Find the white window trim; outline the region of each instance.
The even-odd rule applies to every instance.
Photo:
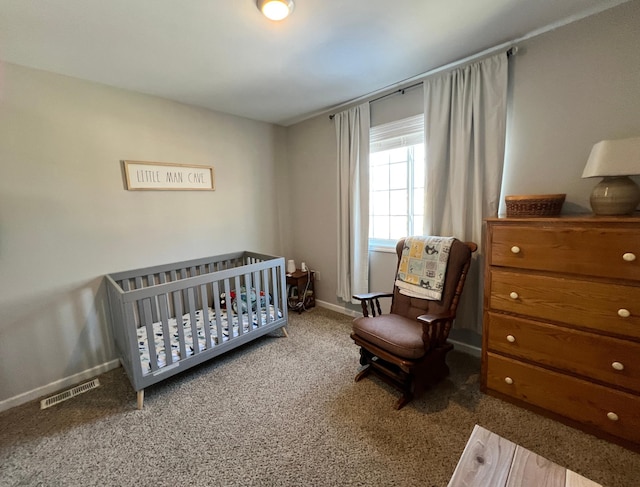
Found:
[[[421,114],[392,122],[387,123],[370,129],[370,147],[376,150],[371,152],[376,152],[409,145],[413,145],[424,141],[424,115]]]
[[[369,239],[369,246],[368,248],[369,252],[395,253],[396,246],[398,241],[390,241],[378,239]]]

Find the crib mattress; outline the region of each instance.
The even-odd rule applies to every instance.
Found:
[[[229,339],[229,322],[226,309],[221,311],[222,337],[218,337],[215,314],[215,310],[208,308],[209,326],[211,341],[207,343],[203,313],[201,309],[195,312],[196,319],[197,341],[200,351],[210,348]],[[253,319],[250,327],[248,314],[232,315],[231,338],[238,336],[241,321],[244,334],[251,330],[265,325],[283,316],[279,310],[276,317],[274,305],[269,305],[266,309],[262,309],[260,314],[254,312],[252,315]],[[149,374],[152,370],[147,331],[145,327],[137,328],[138,347],[143,376]],[[155,346],[157,367],[161,368],[167,366],[167,352],[165,348],[165,343],[162,322],[157,322],[152,324]],[[180,337],[178,329],[178,319],[171,317],[168,321],[172,359],[174,363],[185,357],[181,357]],[[185,343],[186,357],[193,355],[195,346],[191,323],[191,314],[183,314],[181,321]],[[270,317],[267,322],[267,312]]]

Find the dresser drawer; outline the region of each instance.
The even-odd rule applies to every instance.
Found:
[[[640,339],[640,286],[630,286],[567,278],[538,274],[514,272],[504,270],[490,269],[490,287],[489,306],[490,310],[497,310],[519,314],[548,321],[565,323],[616,335]]]
[[[575,226],[530,226],[508,225],[493,225],[491,237],[491,265],[615,278],[640,280],[640,239],[638,235],[638,228],[601,228],[576,224]]]
[[[492,390],[570,418],[581,423],[622,438],[638,443],[640,439],[640,397],[530,365],[507,358],[488,353],[487,358],[487,387]]]
[[[640,393],[640,343],[636,343],[511,316],[488,312],[488,349],[539,363],[540,364],[568,371],[609,384],[621,387]]]

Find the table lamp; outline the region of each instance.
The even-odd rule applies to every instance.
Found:
[[[593,212],[597,215],[623,215],[632,213],[637,207],[640,202],[640,187],[627,176],[634,175],[640,175],[640,137],[601,141],[594,144],[581,178],[603,177],[602,181],[596,185],[591,194],[590,201]]]

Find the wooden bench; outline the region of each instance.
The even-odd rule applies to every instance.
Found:
[[[544,486],[553,487],[602,487],[602,486],[572,471],[558,465],[532,452],[481,427],[476,424],[447,487],[540,487]]]

